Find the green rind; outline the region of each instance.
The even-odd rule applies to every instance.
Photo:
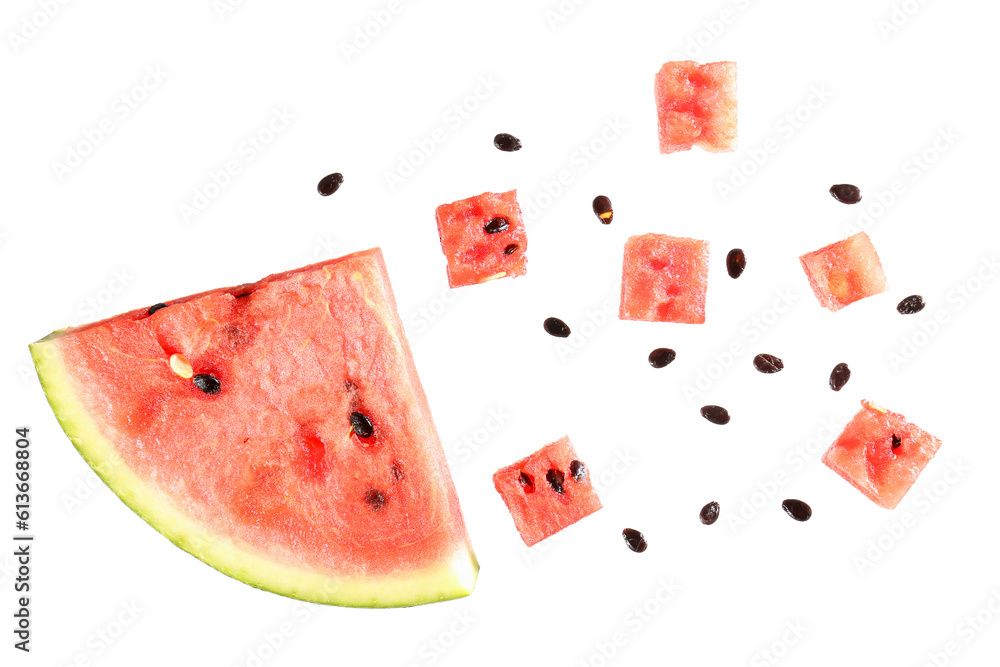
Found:
[[[112,442],[106,439],[77,397],[73,381],[64,366],[58,344],[61,332],[57,331],[29,346],[36,370],[49,403],[61,426],[76,448],[95,472],[128,507],[177,546],[228,576],[257,588],[304,601],[349,607],[406,607],[468,596],[474,588],[479,568],[475,555],[467,544],[453,555],[450,561],[422,570],[391,577],[332,577],[315,571],[283,565],[242,548],[227,538],[212,534],[203,526],[173,506],[166,496],[136,475],[120,458]]]

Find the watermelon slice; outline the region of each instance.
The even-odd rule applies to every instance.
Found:
[[[442,249],[446,257],[449,286],[453,288],[480,283],[499,278],[520,276],[526,274],[526,259],[527,241],[521,211],[516,198],[516,189],[502,193],[487,193],[440,206],[436,210],[436,218]]]
[[[836,311],[860,299],[884,292],[889,288],[877,253],[868,235],[864,231],[800,257],[800,261],[814,293],[820,304],[832,311]]]
[[[661,154],[690,150],[694,144],[710,152],[724,152],[736,150],[737,131],[736,62],[718,62],[701,65],[693,61],[666,62],[655,77],[654,87],[659,123],[659,144]]]
[[[824,454],[822,461],[879,506],[889,509],[896,507],[917,479],[921,472],[937,452],[941,444],[940,440],[907,421],[904,417],[865,400],[862,408],[848,424],[837,439]]]
[[[543,447],[535,453],[497,471],[493,476],[494,485],[506,504],[523,541],[529,547],[600,509],[602,505],[592,485],[588,468],[579,459],[568,437],[564,437]]]
[[[629,237],[625,245],[619,318],[625,320],[689,323],[704,323],[709,251],[709,244],[705,241],[654,234]]]
[[[374,249],[266,278],[255,284],[209,291],[88,325],[59,331],[30,346],[38,375],[59,422],[83,457],[130,508],[181,548],[228,575],[259,588],[308,601],[349,606],[405,606],[454,598],[471,593],[478,570],[440,442],[406,341],[380,250]]]

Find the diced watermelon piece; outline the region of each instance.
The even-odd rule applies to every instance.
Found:
[[[630,237],[625,245],[623,266],[622,287],[619,317],[624,320],[689,323],[697,324],[705,322],[705,303],[707,287],[709,244],[705,241],[651,233],[644,235]]]
[[[558,441],[548,444],[533,454],[497,471],[493,476],[495,488],[503,499],[525,544],[531,546],[600,509],[602,505],[592,485],[589,471],[579,459],[568,437],[563,437]]]
[[[449,284],[451,288],[480,283],[499,278],[520,276],[526,274],[526,258],[527,240],[521,211],[516,198],[516,189],[502,193],[486,192],[480,195],[439,206],[436,210],[436,219],[443,252],[446,256]]]
[[[659,141],[661,154],[689,150],[695,145],[711,152],[734,151],[736,145],[737,127],[736,62],[718,62],[701,65],[693,61],[666,62],[655,77],[654,88],[659,121]]]
[[[940,440],[907,421],[904,417],[865,400],[862,408],[847,425],[844,430],[823,456],[822,462],[843,477],[879,506],[889,509],[896,507],[917,479],[920,473],[937,452],[941,444]]]
[[[836,311],[860,299],[884,292],[889,288],[877,253],[868,235],[863,231],[852,236],[800,257],[800,261],[809,280],[810,285],[820,304],[832,311]]]

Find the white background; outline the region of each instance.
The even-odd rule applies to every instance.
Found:
[[[356,54],[344,50],[389,3],[244,2],[220,14],[221,2],[68,2],[46,19],[35,0],[10,0],[3,8],[0,257],[3,285],[4,504],[12,505],[14,426],[30,425],[33,436],[33,653],[12,649],[12,548],[2,547],[4,664],[197,665],[743,664],[828,665],[865,664],[923,665],[954,641],[948,664],[983,665],[1000,654],[1000,617],[985,610],[977,632],[966,622],[1000,593],[996,434],[997,364],[996,205],[997,5],[985,2],[862,1],[585,2],[554,24],[557,2],[405,2]],[[450,461],[482,572],[472,597],[413,609],[369,611],[303,605],[232,581],[171,545],[98,483],[57,426],[31,370],[26,345],[49,331],[221,285],[228,285],[374,245],[383,248],[414,355]],[[847,421],[865,396],[897,411],[945,441],[939,454],[897,511],[879,509],[818,461],[832,436],[825,423]],[[603,510],[529,552],[524,548],[489,477],[494,470],[567,433],[602,484]],[[651,231],[707,239],[712,249],[706,325],[621,322],[616,317],[622,246],[627,236]],[[658,154],[652,80],[661,63],[691,55],[698,61],[736,60],[739,67],[739,150],[731,154]],[[433,216],[436,204],[514,187],[529,216],[529,275],[449,292]],[[798,255],[847,236],[860,222],[882,258],[891,290],[833,314],[817,305],[798,263]],[[241,170],[189,221],[181,212],[231,159]],[[268,125],[276,108],[295,117],[250,159],[246,141]],[[779,508],[785,497],[802,498],[815,509],[810,523],[794,523]],[[839,181],[860,185],[865,201],[848,208],[826,194]],[[726,276],[724,257],[732,246],[745,249],[749,268],[737,282]],[[757,352],[778,354],[787,366],[779,375],[761,376],[750,363]],[[642,529],[651,545],[643,555],[628,551],[619,534],[625,526]],[[567,342],[546,336],[540,323],[560,316],[580,335]],[[840,394],[826,386],[830,368],[846,360],[855,374]],[[329,199],[316,195],[316,181],[334,170],[346,175],[342,189]],[[614,224],[600,226],[589,207],[599,193],[614,201]],[[709,402],[729,407],[733,422],[718,428],[697,414]],[[925,312],[902,318],[894,305],[912,292],[926,297]],[[645,356],[660,345],[678,350],[672,366],[653,371]],[[523,139],[520,153],[500,153],[491,138],[503,130]],[[711,499],[723,504],[719,524],[702,527],[697,510]],[[413,155],[421,164],[393,190],[385,177]],[[438,128],[443,139],[428,157],[414,153]],[[725,199],[719,189],[741,171],[751,174]],[[5,544],[14,531],[11,507],[0,509]],[[680,588],[666,604],[655,600],[664,580]],[[66,174],[58,166],[73,151],[89,153]],[[491,411],[502,413],[502,426],[487,433]],[[87,146],[104,119],[111,132]],[[702,396],[687,395],[703,373]]]

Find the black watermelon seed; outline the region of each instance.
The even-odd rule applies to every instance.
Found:
[[[535,489],[534,480],[532,476],[521,470],[519,478],[519,481],[523,488],[526,493],[532,493]]]
[[[830,194],[838,201],[845,204],[855,204],[861,201],[862,197],[860,189],[856,186],[848,184],[835,184],[830,189]]]
[[[803,522],[809,520],[812,515],[812,509],[808,504],[800,500],[794,499],[787,499],[782,502],[782,508],[789,516],[798,521]]]
[[[520,150],[522,147],[520,140],[516,137],[507,133],[497,133],[494,138],[494,146],[498,149],[505,152],[511,152]]]
[[[551,316],[544,321],[543,325],[546,332],[553,336],[566,338],[570,336],[571,332],[570,328],[561,320]]]
[[[763,353],[755,356],[753,363],[755,367],[760,373],[771,374],[779,372],[783,369],[783,361],[779,358],[770,354]]]
[[[588,475],[588,470],[585,464],[578,460],[573,460],[570,464],[570,473],[575,482],[580,482],[586,480]]]
[[[251,295],[252,292],[244,292],[246,293],[236,294],[234,298],[238,299],[242,299],[247,297]]]
[[[648,360],[649,364],[654,368],[662,368],[668,365],[674,361],[676,357],[676,354],[674,350],[669,348],[658,348],[649,353]]]
[[[727,410],[721,406],[709,405],[701,408],[700,412],[703,417],[714,424],[723,425],[728,424],[730,420],[730,416]]]
[[[387,504],[387,498],[384,493],[379,490],[371,487],[366,493],[364,499],[371,509],[375,511],[380,511]]]
[[[832,390],[839,391],[844,387],[851,377],[851,371],[846,363],[838,363],[831,372],[829,383]]]
[[[193,376],[192,380],[194,384],[198,389],[207,394],[212,395],[219,393],[221,390],[221,382],[213,374],[197,374]]]
[[[627,545],[633,552],[642,553],[647,549],[648,545],[646,540],[641,532],[637,530],[629,528],[625,528],[622,532],[623,537]]]
[[[712,525],[717,521],[720,511],[720,506],[718,502],[713,501],[705,505],[701,510],[699,514],[700,521],[705,525]]]
[[[494,218],[484,226],[484,231],[488,234],[494,234],[502,232],[508,229],[509,225],[509,219],[499,216]]]
[[[147,312],[147,315],[151,315],[159,310],[167,307],[167,304],[163,303],[159,303],[150,307]]]
[[[897,306],[898,313],[905,315],[918,313],[924,309],[925,305],[924,301],[920,295],[912,295],[901,300]]]
[[[372,436],[374,431],[373,426],[369,418],[361,412],[355,411],[350,414],[350,423],[355,434],[360,438],[368,438]]]
[[[506,256],[511,255],[519,249],[519,244],[510,244],[505,247],[503,254]]]
[[[901,442],[901,438],[895,434],[892,434],[892,449],[894,450],[900,447],[902,443]]]
[[[734,248],[728,253],[726,262],[729,276],[734,279],[739,278],[744,271],[746,266],[746,259],[744,251],[738,248]]]
[[[329,196],[336,192],[344,181],[344,176],[340,173],[332,173],[322,178],[317,185],[318,192],[323,196]]]
[[[613,217],[613,213],[611,201],[607,196],[601,195],[593,199],[593,210],[595,214],[603,224],[611,224]]]
[[[562,495],[564,491],[565,474],[561,471],[553,468],[548,470],[546,474],[546,480],[554,491],[558,494]]]

